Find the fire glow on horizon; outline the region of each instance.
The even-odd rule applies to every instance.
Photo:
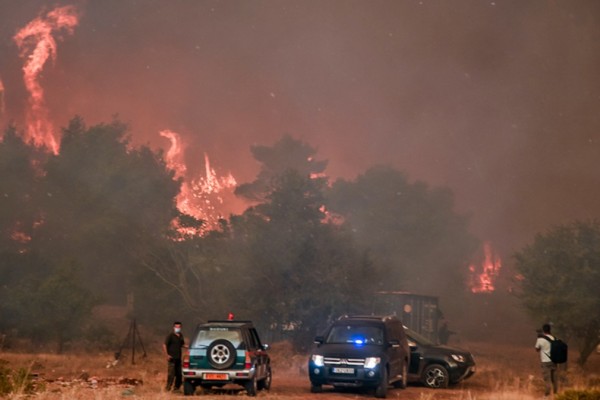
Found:
[[[57,42],[55,36],[61,40],[61,31],[71,35],[79,22],[79,17],[76,8],[72,6],[63,6],[37,17],[16,33],[13,38],[19,49],[21,58],[25,60],[23,68],[23,77],[26,88],[29,93],[29,106],[26,119],[27,128],[26,133],[26,139],[32,141],[37,146],[44,146],[51,150],[54,154],[58,154],[59,148],[59,143],[54,134],[54,128],[49,118],[44,96],[44,91],[40,81],[40,75],[48,59],[55,60],[57,53]]]
[[[470,289],[472,293],[492,293],[495,289],[495,282],[500,273],[501,265],[501,260],[499,256],[493,252],[491,245],[488,241],[483,244],[484,257],[480,269],[473,263],[469,265],[470,278],[469,283]]]

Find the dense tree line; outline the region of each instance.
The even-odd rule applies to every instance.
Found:
[[[0,330],[40,340],[56,340],[60,349],[66,340],[84,335],[91,309],[98,304],[124,304],[126,296],[134,294],[135,317],[147,323],[165,323],[174,318],[195,321],[224,317],[230,310],[241,318],[251,318],[265,328],[287,332],[299,347],[310,343],[310,338],[330,320],[345,312],[371,312],[373,294],[379,290],[406,290],[448,297],[442,300],[450,307],[457,293],[464,293],[464,268],[477,242],[467,231],[468,220],[454,211],[451,191],[411,182],[400,172],[390,167],[373,167],[353,180],[328,181],[325,174],[327,160],[319,160],[316,148],[286,135],[271,146],[253,146],[250,151],[261,167],[254,181],[240,185],[235,193],[251,202],[245,213],[221,220],[221,227],[202,236],[181,237],[174,229],[174,219],[181,225],[203,223],[178,212],[175,201],[181,184],[166,166],[162,153],[130,145],[127,127],[119,121],[88,127],[77,117],[63,131],[60,154],[54,155],[24,143],[14,128],[7,129],[0,145],[0,275],[4,278],[0,290]],[[62,335],[67,320],[71,329],[67,338]]]
[[[0,322],[2,330],[9,330],[41,340],[56,339],[59,350],[68,337],[77,337],[93,305],[103,302],[118,301],[132,284],[132,278],[141,268],[138,260],[153,243],[161,241],[177,213],[174,202],[179,183],[173,180],[173,174],[166,169],[160,155],[146,148],[134,149],[129,144],[125,126],[117,121],[88,128],[76,117],[64,131],[59,155],[53,155],[23,142],[13,127],[7,130],[0,145],[0,179],[2,183],[0,201],[0,272],[3,279],[0,296],[2,318]],[[71,328],[65,336],[65,326]]]

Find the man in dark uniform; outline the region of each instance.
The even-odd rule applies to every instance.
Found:
[[[167,358],[168,364],[168,369],[166,390],[170,391],[174,381],[174,391],[179,390],[182,383],[182,349],[185,344],[184,338],[181,332],[181,322],[173,322],[173,331],[167,336],[163,345],[163,350]]]

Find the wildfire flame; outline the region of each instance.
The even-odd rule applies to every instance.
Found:
[[[201,234],[210,229],[217,228],[221,216],[214,203],[223,204],[222,191],[234,189],[237,183],[231,173],[225,176],[219,177],[216,172],[211,166],[208,155],[204,153],[205,169],[205,176],[189,179],[187,169],[183,155],[184,146],[178,134],[170,130],[162,130],[160,135],[170,140],[171,145],[165,156],[167,166],[175,172],[175,177],[184,179],[179,194],[176,200],[178,209],[183,213],[204,221],[203,229],[198,232],[192,231],[188,228],[177,228],[182,234]]]
[[[175,171],[175,177],[179,178],[184,176],[187,169],[183,160],[183,146],[180,138],[178,134],[170,130],[163,130],[158,133],[162,136],[166,138],[171,142],[171,146],[167,152],[166,157],[167,167]]]
[[[495,289],[494,283],[499,274],[501,267],[501,260],[499,256],[493,252],[490,242],[485,242],[483,246],[484,259],[481,265],[481,272],[478,272],[478,269],[475,264],[469,265],[470,277],[470,288],[472,293],[492,293]]]
[[[26,112],[26,128],[23,139],[39,147],[45,147],[55,154],[59,154],[59,142],[55,136],[54,130],[45,101],[44,90],[41,81],[41,74],[48,60],[56,61],[58,43],[66,35],[72,34],[79,23],[79,14],[75,6],[63,6],[41,14],[16,33],[13,38],[19,49],[21,57],[24,61],[22,69],[25,86],[29,94],[29,106]],[[165,156],[167,167],[173,170],[176,178],[183,180],[180,192],[176,200],[178,209],[183,213],[204,221],[201,231],[190,231],[191,228],[176,227],[183,234],[201,234],[210,229],[217,228],[221,216],[214,204],[224,203],[223,197],[228,189],[232,193],[237,183],[231,173],[224,176],[218,176],[215,169],[211,167],[208,155],[204,153],[205,176],[193,177],[186,167],[184,156],[184,145],[177,133],[167,129],[158,133],[170,141],[170,147]],[[4,112],[4,85],[0,79],[0,118]],[[14,229],[13,240],[22,242],[27,240],[27,236],[18,229]]]
[[[323,214],[324,215],[322,219],[321,218],[321,223],[326,224],[331,224],[335,225],[340,226],[345,222],[345,219],[342,215],[329,211],[325,205],[322,205],[319,209]]]
[[[29,93],[29,102],[30,106],[27,116],[27,125],[26,138],[33,141],[35,145],[48,147],[54,154],[58,154],[58,142],[54,135],[54,129],[48,116],[48,111],[44,99],[44,91],[40,81],[40,75],[48,59],[56,60],[57,44],[54,34],[61,40],[61,31],[71,35],[78,24],[78,13],[74,6],[64,6],[56,8],[42,16],[37,17],[16,33],[13,38],[20,51],[20,55],[25,61],[23,68],[25,86]]]
[[[205,231],[212,229],[217,229],[219,225],[219,221],[223,216],[218,207],[224,203],[223,194],[232,194],[237,182],[231,173],[224,176],[219,177],[211,166],[208,155],[204,153],[205,169],[205,176],[200,176],[191,180],[189,187],[189,192],[182,192],[189,210],[189,214],[204,221],[203,232],[198,232],[201,234]]]
[[[227,188],[234,188],[237,183],[235,179],[230,173],[227,175],[222,177],[218,177],[214,169],[210,165],[210,161],[207,154],[204,154],[205,162],[205,177],[200,177],[200,179],[194,182],[193,188],[203,193],[209,194],[214,193],[218,193]],[[222,203],[222,198],[219,199]]]
[[[169,150],[167,151],[166,158],[167,167],[175,172],[175,178],[179,178],[184,179],[187,169],[183,157],[183,144],[178,134],[170,130],[163,130],[158,133],[168,139],[171,143]],[[190,205],[191,191],[187,182],[183,180],[181,188],[176,200],[178,209],[185,214],[191,215],[197,218],[201,219],[197,212]]]

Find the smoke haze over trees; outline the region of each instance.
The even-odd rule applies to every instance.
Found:
[[[296,230],[328,240],[330,248],[316,248],[313,238],[305,238],[304,248],[289,247],[304,266],[313,262],[332,263],[340,251],[356,256],[348,276],[366,265],[375,274],[366,284],[378,286],[387,272],[399,286],[441,295],[444,311],[460,312],[481,337],[520,326],[532,332],[532,327],[515,319],[514,260],[508,257],[548,227],[600,216],[600,20],[599,1],[381,1],[329,0],[314,2],[287,0],[220,1],[216,0],[56,0],[0,0],[0,129],[5,130],[0,148],[0,236],[2,296],[17,300],[8,290],[28,281],[19,294],[35,290],[60,271],[74,271],[71,283],[91,292],[95,302],[121,302],[129,289],[134,293],[138,316],[147,320],[183,307],[196,319],[207,307],[206,298],[230,286],[231,298],[212,299],[210,305],[220,312],[231,304],[244,305],[247,282],[230,280],[232,273],[259,269],[272,232],[269,217],[295,228],[270,243],[279,255]],[[177,195],[208,163],[208,156],[238,181],[236,203],[222,209],[222,221],[199,221],[199,214],[181,215]],[[479,259],[503,260],[495,292],[482,295],[467,293],[463,306],[453,289],[464,283],[464,268]],[[35,34],[16,35],[35,20],[57,25],[58,18],[47,18],[55,6],[69,12],[68,24],[42,30],[48,61],[35,80],[24,79],[24,67],[31,64]],[[67,126],[61,152],[45,153],[22,142],[9,124],[24,132],[34,104],[45,119],[41,125],[58,140],[61,126]],[[163,149],[175,143],[164,131],[175,132],[188,175],[166,170]],[[302,189],[307,196],[288,206],[307,206],[312,215],[281,220],[278,208]],[[473,249],[482,243],[492,243],[490,257]],[[220,226],[219,230],[195,238],[189,232]],[[106,123],[116,112],[124,117],[131,130],[122,123]],[[0,326],[9,325],[13,314],[1,314]],[[321,213],[326,226],[307,224]],[[81,115],[91,127],[69,120],[75,115]],[[324,202],[317,212],[311,206],[318,199]],[[30,96],[33,85],[44,98]]]
[[[310,162],[318,156],[315,147],[286,135],[271,146],[254,146],[255,159],[262,163],[261,172],[250,186],[254,204],[243,213],[221,220],[220,227],[201,236],[178,232],[192,217],[180,214],[175,203],[181,184],[163,160],[163,153],[129,145],[127,127],[119,121],[87,128],[81,118],[74,118],[64,131],[60,153],[54,156],[23,142],[14,128],[8,128],[0,145],[0,178],[3,182],[0,272],[4,280],[0,290],[1,328],[40,341],[54,340],[61,351],[68,340],[85,337],[92,328],[91,309],[97,304],[123,304],[125,297],[134,295],[134,314],[147,324],[162,323],[176,315],[195,321],[218,318],[233,310],[240,317],[254,319],[261,328],[287,333],[296,346],[303,349],[326,323],[344,313],[370,313],[373,293],[380,290],[402,290],[438,295],[451,316],[464,312],[467,295],[466,267],[478,244],[468,230],[468,219],[454,211],[453,194],[447,189],[430,187],[421,182],[410,183],[403,173],[387,166],[372,167],[352,181],[340,179],[329,185],[325,172],[326,161]],[[522,298],[527,308],[538,318],[553,319],[581,345],[581,365],[597,343],[598,321],[591,317],[598,306],[596,291],[598,225],[577,223],[537,237],[535,244],[517,254],[517,266],[522,276]],[[68,338],[64,334],[65,323],[71,328]]]
[[[471,214],[472,231],[482,240],[490,240],[505,258],[549,225],[600,215],[599,183],[600,79],[600,5],[596,0],[522,1],[377,1],[331,0],[320,2],[257,0],[253,1],[123,0],[60,0],[55,3],[74,5],[82,16],[76,30],[59,43],[56,60],[44,70],[43,83],[49,115],[57,126],[65,126],[75,113],[94,125],[119,112],[133,126],[132,142],[164,147],[166,142],[157,132],[168,127],[180,133],[189,146],[189,168],[203,168],[201,153],[206,152],[242,182],[252,182],[258,171],[249,147],[256,143],[274,143],[282,133],[288,132],[317,147],[328,159],[329,176],[350,179],[377,163],[389,164],[414,179],[453,189],[458,212]],[[13,120],[21,125],[28,106],[19,51],[11,37],[51,5],[41,0],[0,0],[0,77],[4,88],[0,124]]]
[[[455,306],[465,301],[461,296],[466,290],[459,290],[465,286],[465,263],[475,251],[478,243],[468,231],[468,219],[456,213],[452,193],[448,189],[430,188],[423,182],[410,183],[403,173],[390,167],[372,167],[354,181],[338,180],[331,189],[331,211],[341,214],[360,243],[370,250],[369,254],[380,265],[385,267],[387,277],[381,288],[385,290],[403,290],[418,293],[434,293],[443,297],[442,303]]]
[[[318,152],[312,146],[285,135],[272,146],[255,147],[254,153],[263,166],[255,182],[262,182],[254,204],[242,214],[221,221],[221,228],[200,236],[179,236],[173,221],[183,217],[174,206],[179,184],[158,153],[128,145],[127,127],[118,121],[88,127],[77,117],[65,128],[59,155],[46,154],[22,142],[11,128],[0,145],[5,162],[2,172],[4,186],[2,237],[2,275],[7,278],[0,294],[7,313],[35,315],[40,327],[54,319],[59,327],[66,321],[60,317],[71,306],[72,325],[82,328],[93,304],[122,304],[126,296],[135,292],[135,313],[148,322],[160,320],[175,311],[196,319],[217,318],[233,310],[265,326],[278,328],[301,327],[292,336],[299,348],[306,345],[323,324],[345,312],[368,312],[371,294],[380,289],[433,289],[441,275],[449,290],[464,292],[463,267],[472,248],[464,218],[453,214],[450,192],[430,190],[422,184],[409,184],[401,173],[390,168],[371,169],[354,183],[340,181],[330,189],[323,174],[326,161],[304,164]],[[3,329],[13,328],[27,333],[28,319],[16,318],[2,321]],[[51,307],[53,300],[64,304],[52,312],[23,312],[36,307]],[[423,273],[415,277],[407,273],[405,264],[421,264]],[[334,222],[326,217],[328,204],[345,222]],[[446,259],[447,263],[427,264],[425,254]],[[457,238],[448,248],[449,234],[464,238],[462,245]],[[29,213],[23,214],[20,203],[24,203]],[[344,198],[356,200],[344,207]],[[56,336],[61,348],[65,340]],[[376,200],[364,202],[370,195]],[[435,274],[435,281],[425,279]]]

